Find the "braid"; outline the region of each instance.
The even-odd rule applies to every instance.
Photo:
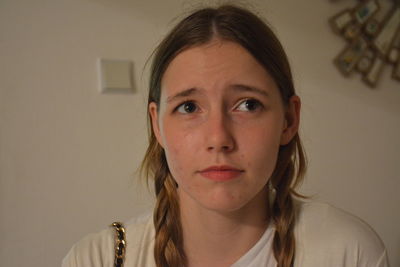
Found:
[[[294,257],[295,253],[295,240],[294,236],[295,212],[294,208],[293,201],[291,194],[277,193],[275,201],[272,207],[272,219],[275,225],[276,230],[273,241],[273,250],[275,258],[277,261],[277,267],[289,267],[293,266]],[[279,192],[279,189],[276,190]]]
[[[305,197],[297,193],[294,189],[301,181],[303,178],[306,166],[304,153],[299,136],[297,134],[288,145],[282,147],[279,153],[276,171],[272,177],[271,181],[276,190],[276,196],[272,208],[271,217],[276,229],[273,241],[273,251],[275,258],[277,261],[277,267],[290,267],[294,265],[295,251],[296,243],[295,245],[294,229],[296,217],[296,209],[295,209],[293,196],[305,198]]]
[[[158,267],[163,267],[184,266],[186,261],[183,249],[183,241],[180,220],[179,204],[176,192],[176,184],[172,177],[170,176],[164,154],[162,153],[163,160],[155,174],[155,188],[157,199],[156,206],[154,212],[154,224],[156,233],[155,240],[154,256]]]

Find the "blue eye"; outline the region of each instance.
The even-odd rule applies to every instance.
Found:
[[[262,107],[262,105],[258,100],[252,99],[247,99],[240,103],[236,109],[240,111],[254,111]]]
[[[197,107],[195,103],[191,101],[187,101],[178,106],[176,109],[179,113],[187,114],[188,113],[192,113],[196,111],[197,109]]]

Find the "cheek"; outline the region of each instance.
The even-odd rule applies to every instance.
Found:
[[[175,128],[173,124],[169,124],[164,130],[162,134],[164,143],[165,145],[165,149],[168,150],[171,155],[181,155],[187,153],[191,150],[193,151],[193,147],[195,144],[195,140],[194,133],[188,129],[184,129],[176,127]]]
[[[275,167],[280,145],[280,132],[277,128],[269,127],[265,127],[263,128],[257,127],[257,129],[249,128],[245,131],[246,132],[242,131],[242,142],[241,147],[242,147],[240,155],[241,156],[241,160],[245,160],[247,166],[258,172],[271,174]]]
[[[197,151],[196,139],[193,132],[188,129],[184,129],[176,127],[173,123],[166,123],[167,127],[164,128],[162,132],[162,136],[164,144],[164,148],[166,155],[168,165],[172,175],[178,181],[181,179],[179,178],[187,175],[185,171],[191,170],[191,164],[193,164],[194,151]]]

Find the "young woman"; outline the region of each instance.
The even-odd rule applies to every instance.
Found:
[[[327,204],[300,201],[294,188],[302,180],[305,169],[305,160],[298,132],[300,116],[300,99],[295,93],[288,61],[280,43],[263,21],[249,11],[233,6],[222,6],[216,9],[208,8],[196,11],[181,21],[165,38],[156,50],[151,71],[148,107],[151,128],[150,143],[141,168],[147,177],[154,180],[157,201],[153,216],[138,218],[124,226],[115,223],[116,235],[112,228],[88,236],[74,246],[63,262],[63,266],[141,266],[173,267],[177,266],[202,267],[222,266],[315,267],[384,267],[388,266],[385,248],[371,228],[356,218]]]

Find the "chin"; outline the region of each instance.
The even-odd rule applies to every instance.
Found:
[[[221,197],[221,196],[213,198],[213,201],[207,201],[200,204],[206,209],[221,213],[229,213],[238,211],[245,207],[248,202],[246,201],[241,200],[237,199],[233,199],[230,197]]]
[[[266,206],[268,202],[267,191],[266,187],[262,187],[266,190],[257,191],[249,190],[236,190],[232,191],[226,190],[217,190],[209,194],[201,196],[201,198],[198,198],[198,203],[206,209],[216,211],[216,212],[227,213],[246,211],[257,209],[261,208],[262,206]]]
[[[185,190],[181,188],[178,192],[182,201],[189,210],[193,208],[197,209],[197,207],[205,210],[223,213],[229,213],[243,211],[252,206],[259,204],[259,202],[264,200],[258,197],[262,191],[258,192],[255,190],[249,190],[245,185],[241,184],[240,186],[230,187],[222,186],[211,188],[193,191],[194,190]]]

